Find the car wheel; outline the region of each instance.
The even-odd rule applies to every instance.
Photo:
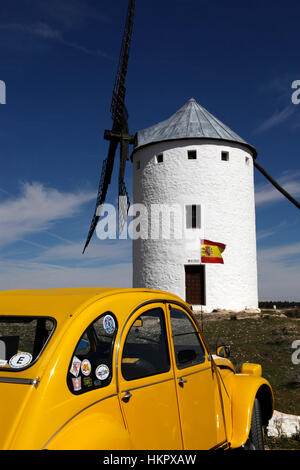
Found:
[[[252,414],[251,425],[250,433],[247,441],[243,448],[246,450],[264,450],[264,441],[263,434],[262,419],[261,408],[259,400],[256,398],[254,402]]]

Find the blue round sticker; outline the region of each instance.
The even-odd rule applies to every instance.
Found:
[[[104,317],[103,324],[104,330],[109,334],[113,334],[115,330],[115,322],[112,316],[111,315],[107,315]]]

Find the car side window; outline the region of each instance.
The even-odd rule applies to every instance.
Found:
[[[112,376],[112,364],[113,346],[117,331],[117,322],[114,316],[111,312],[106,312],[89,325],[82,335],[78,342],[70,362],[67,377],[67,383],[71,392],[75,394],[79,394],[87,392],[96,388],[100,388],[106,386],[111,382]]]
[[[132,325],[126,338],[123,350],[121,368],[122,374],[126,381],[132,380],[163,373],[170,370],[170,359],[168,346],[164,313],[161,308],[154,308],[144,313],[137,318]]]
[[[194,365],[201,363],[205,361],[205,351],[194,324],[185,312],[175,308],[171,308],[170,311],[171,326],[176,362],[178,369],[182,369]]]

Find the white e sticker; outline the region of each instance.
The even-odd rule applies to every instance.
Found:
[[[21,352],[11,357],[10,361],[9,359],[9,364],[11,368],[20,368],[24,367],[29,364],[32,360],[32,355],[29,353],[25,352]]]
[[[108,378],[110,371],[109,373],[109,368],[104,364],[102,364],[98,366],[95,371],[95,376],[96,374],[97,379],[102,380],[104,380]]]

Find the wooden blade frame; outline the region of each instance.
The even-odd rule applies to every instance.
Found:
[[[134,136],[128,135],[128,113],[125,104],[125,99],[126,91],[125,84],[133,26],[134,18],[135,0],[129,0],[125,28],[121,48],[119,63],[112,97],[111,110],[113,121],[112,131],[105,131],[104,138],[110,141],[109,149],[107,158],[103,162],[95,210],[93,216],[85,245],[82,253],[84,253],[92,237],[101,214],[101,206],[105,201],[109,184],[111,180],[117,147],[120,141],[120,156],[119,187],[118,193],[124,193],[124,187],[127,195],[124,181],[124,177],[126,161],[129,157],[129,143],[134,143]]]

